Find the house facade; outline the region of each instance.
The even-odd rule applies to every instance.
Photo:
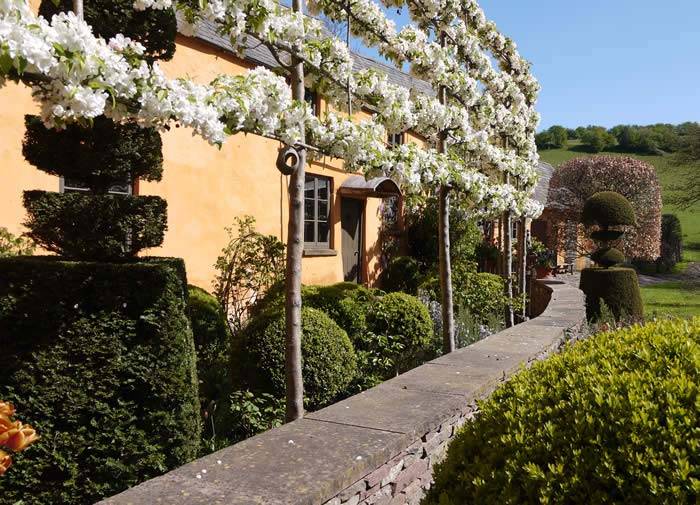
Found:
[[[239,134],[232,137],[219,149],[196,137],[188,129],[175,127],[162,134],[164,163],[163,180],[157,183],[137,181],[123,190],[136,194],[161,196],[168,201],[168,229],[163,245],[145,254],[185,258],[190,283],[210,290],[215,273],[213,265],[228,240],[226,228],[233,225],[235,217],[252,216],[256,219],[256,229],[286,242],[288,217],[288,177],[281,174],[275,164],[281,143],[254,135]],[[307,284],[325,284],[348,280],[374,285],[378,282],[388,243],[394,243],[401,229],[400,189],[389,179],[365,181],[363,177],[344,171],[342,160],[325,157],[308,162],[305,203],[303,282]],[[22,155],[22,141],[24,134],[24,115],[39,112],[28,87],[9,83],[0,93],[0,172],[3,182],[0,186],[0,225],[15,234],[23,233],[24,210],[21,199],[23,190],[71,191],[71,183],[41,172],[25,161]],[[237,75],[257,66],[275,66],[275,60],[266,48],[251,40],[243,57],[236,56],[227,40],[215,33],[214,26],[202,23],[193,37],[177,36],[177,52],[171,61],[159,63],[169,77],[186,76],[204,84],[220,74]],[[355,67],[380,66],[393,82],[425,92],[432,92],[427,84],[382,64],[355,54]],[[307,99],[320,116],[331,107],[324,99],[310,93]],[[388,142],[424,142],[419,136],[407,133],[389,138]],[[359,111],[354,115],[359,119],[371,112]]]

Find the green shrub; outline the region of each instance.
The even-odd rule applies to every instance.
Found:
[[[21,236],[16,236],[13,234],[5,227],[0,227],[0,257],[23,255],[32,255],[35,249],[35,245],[33,241]]]
[[[615,248],[608,247],[604,247],[597,250],[590,255],[590,258],[597,264],[606,268],[623,263],[625,262],[625,258],[622,252]]]
[[[160,59],[167,60],[171,59],[175,51],[175,38],[177,34],[177,27],[175,14],[173,9],[146,9],[142,11],[135,10],[133,0],[90,0],[85,2],[84,9],[84,19],[93,28],[93,32],[102,38],[109,39],[120,33],[125,35],[145,46],[147,56],[151,59]],[[72,10],[72,0],[42,0],[38,13],[47,19],[58,13]]]
[[[155,128],[143,128],[136,124],[117,124],[103,116],[94,119],[91,128],[76,125],[69,125],[63,130],[46,129],[39,117],[26,115],[25,120],[26,129],[23,145],[23,154],[26,160],[40,170],[52,175],[61,176],[71,180],[79,180],[96,193],[107,193],[110,187],[117,184],[122,185],[136,179],[151,181],[160,181],[162,174],[163,162],[161,137]]]
[[[100,261],[120,260],[134,257],[143,248],[161,246],[167,226],[166,219],[166,201],[156,196],[91,195],[78,193],[57,193],[34,190],[24,192],[24,203],[28,216],[24,224],[30,231],[26,234],[45,249],[71,259],[88,259]]]
[[[0,345],[4,357],[0,372],[0,397],[16,404],[24,422],[32,424],[42,437],[38,443],[16,457],[11,477],[0,479],[1,502],[56,505],[92,503],[190,461],[196,455],[200,437],[194,347],[185,307],[186,285],[182,260],[151,259],[127,264],[108,264],[64,261],[54,257],[17,257],[0,259]]]
[[[400,373],[420,364],[422,359],[431,357],[426,355],[432,347],[434,336],[432,320],[426,307],[418,298],[404,293],[397,292],[388,294],[375,300],[367,317],[368,328],[373,334],[397,337],[403,347],[399,353],[393,357],[395,366]]]
[[[354,350],[347,333],[325,314],[319,310],[307,307],[302,307],[302,372],[304,385],[306,407],[313,410],[330,404],[340,392],[342,392],[355,377],[357,364]],[[285,393],[285,317],[283,307],[272,307],[256,315],[239,335],[233,352],[232,367],[238,379],[238,389],[248,389],[255,393],[269,393],[276,397],[283,397]]]
[[[662,270],[670,270],[674,265],[682,260],[682,247],[683,235],[680,221],[676,215],[672,214],[664,214],[662,217],[661,252],[660,258]]]
[[[603,191],[594,194],[586,200],[582,211],[581,218],[582,223],[587,226],[598,225],[602,227],[623,225],[630,226],[636,225],[635,213],[629,201],[622,195],[613,191]]]
[[[203,418],[203,435],[204,443],[203,450],[207,452],[212,451],[229,441],[225,436],[231,421],[230,416],[229,399],[232,389],[229,367],[231,348],[231,338],[228,326],[217,300],[203,289],[190,285],[189,290],[188,313],[191,323],[196,352],[200,407]]]
[[[595,320],[600,314],[602,299],[617,318],[630,318],[636,320],[641,320],[643,316],[643,306],[636,271],[629,268],[611,267],[613,268],[587,268],[581,271],[580,288],[586,295],[586,310],[588,320]]]
[[[700,317],[690,321],[664,321],[597,335],[519,373],[480,405],[480,414],[462,429],[450,446],[446,460],[436,467],[434,484],[423,503],[429,505],[552,503],[583,504],[597,503],[654,504],[696,503],[700,498],[700,442],[698,438],[700,383]]]
[[[417,260],[408,256],[399,256],[392,259],[383,271],[381,275],[381,285],[383,290],[387,292],[404,292],[412,295],[416,295],[418,291],[418,287],[421,281],[421,275],[419,269],[419,265]]]

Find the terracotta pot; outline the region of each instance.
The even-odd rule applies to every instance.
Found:
[[[537,279],[541,279],[549,277],[553,270],[551,267],[547,266],[542,266],[536,265],[538,266],[535,266],[536,273],[536,277]]]

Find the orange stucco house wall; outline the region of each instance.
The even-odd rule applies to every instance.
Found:
[[[232,225],[235,216],[253,215],[256,219],[258,230],[286,241],[288,213],[287,179],[274,166],[280,143],[253,135],[238,134],[230,138],[220,150],[194,136],[186,128],[173,128],[162,134],[164,162],[163,180],[158,183],[139,182],[137,192],[142,195],[159,195],[168,201],[168,229],[163,246],[145,253],[185,258],[189,282],[210,290],[214,276],[214,262],[228,240],[225,228]],[[24,115],[38,111],[29,89],[21,85],[9,84],[0,91],[0,225],[17,234],[23,232],[24,210],[21,203],[21,191],[31,189],[59,191],[59,179],[39,171],[25,161],[21,153],[24,130]],[[325,284],[343,281],[344,273],[341,246],[340,197],[336,192],[350,175],[343,170],[341,160],[324,158],[310,163],[306,172],[331,178],[333,191],[330,216],[331,226],[330,248],[338,254],[321,256],[305,256],[303,260],[303,282],[307,284]],[[219,74],[240,74],[253,65],[216,46],[200,40],[178,35],[176,53],[172,61],[160,63],[170,77],[187,76],[199,82],[208,82]],[[368,197],[364,202],[362,281],[370,285],[376,285],[380,272],[381,232],[380,199]],[[321,98],[319,107],[321,115],[327,106]],[[408,141],[420,141],[410,134]]]

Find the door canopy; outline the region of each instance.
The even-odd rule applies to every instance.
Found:
[[[402,193],[396,182],[387,177],[378,177],[367,180],[362,176],[356,175],[350,177],[344,181],[338,190],[339,195],[348,197],[359,198],[385,198],[394,196],[401,197]]]

